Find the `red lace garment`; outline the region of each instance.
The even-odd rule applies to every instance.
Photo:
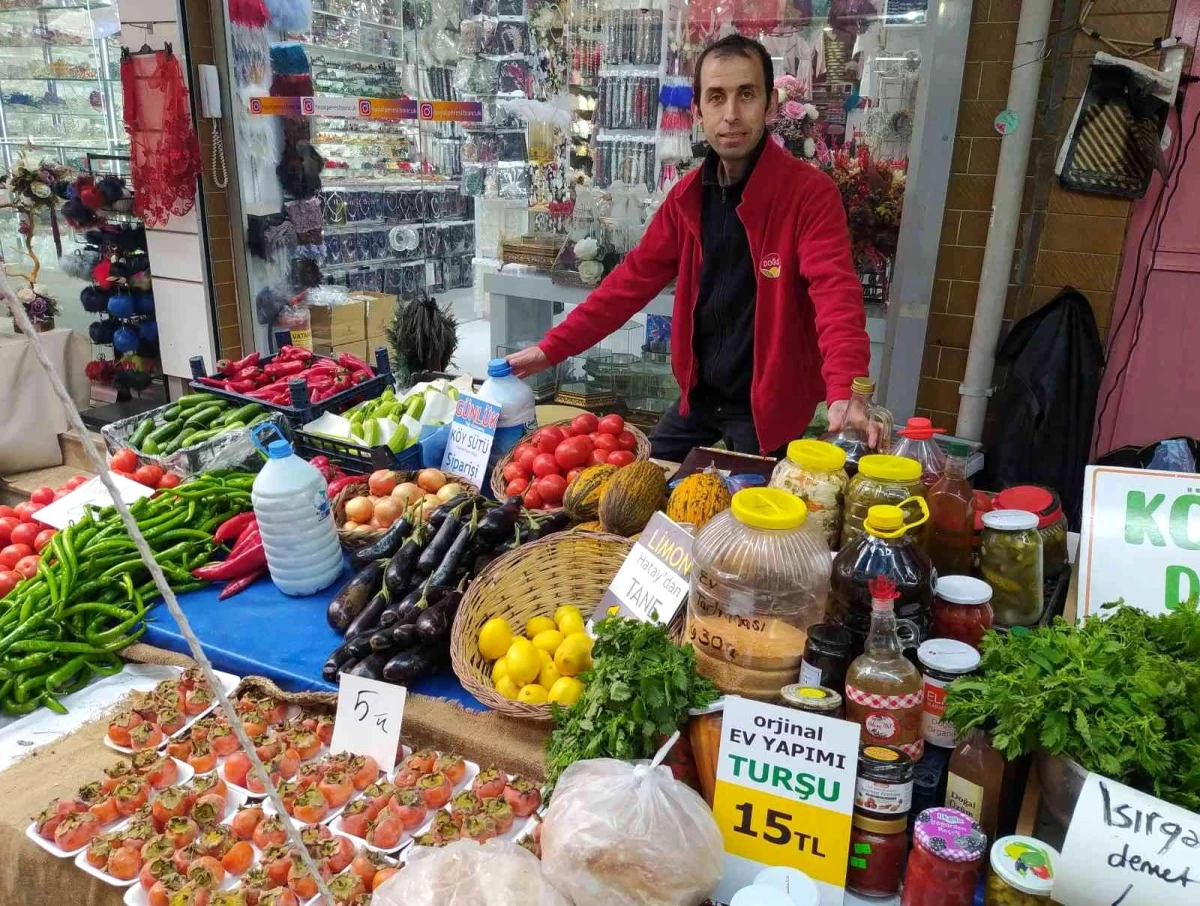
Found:
[[[148,227],[165,225],[172,216],[182,216],[193,208],[202,164],[199,143],[190,118],[188,95],[178,60],[173,54],[159,50],[152,54],[124,55],[121,62],[125,126],[131,142],[131,175],[134,188],[134,209]]]

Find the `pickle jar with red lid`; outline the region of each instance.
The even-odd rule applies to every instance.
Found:
[[[938,576],[932,601],[932,615],[933,625],[931,637],[953,639],[967,644],[978,650],[983,637],[993,625],[994,615],[991,603],[993,590],[985,581],[969,576]]]
[[[1037,526],[1043,540],[1043,576],[1048,579],[1057,576],[1068,564],[1067,522],[1057,493],[1051,489],[1034,485],[1020,485],[1003,490],[995,497],[995,508],[1021,510],[1032,513],[1039,518]]]
[[[987,838],[977,823],[965,814],[954,809],[941,807],[926,809],[914,821],[913,847],[908,862],[900,906],[969,906],[973,903],[980,869],[987,853]]]

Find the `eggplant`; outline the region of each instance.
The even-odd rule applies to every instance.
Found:
[[[418,605],[424,594],[428,583],[423,583],[410,591],[401,599],[387,606],[381,613],[379,617],[379,624],[381,628],[391,626],[400,623],[414,622],[423,608]]]
[[[390,602],[390,597],[386,588],[377,592],[360,614],[354,618],[346,630],[347,636],[362,634],[376,627],[379,623],[381,615]]]
[[[383,679],[383,669],[390,662],[391,654],[386,652],[375,652],[361,659],[345,672],[355,676],[379,680]]]
[[[463,521],[457,512],[449,514],[445,517],[433,538],[421,553],[417,560],[417,569],[423,574],[429,574],[435,570],[443,560],[456,538]]]
[[[368,642],[372,651],[384,651],[393,648],[392,633],[392,627],[381,627],[370,634]]]
[[[363,656],[366,652],[361,649],[362,641],[359,636],[348,636],[340,645],[331,652],[322,670],[322,677],[330,682],[335,682],[338,674],[342,668],[352,663]]]
[[[487,544],[496,544],[501,542],[511,535],[514,527],[521,513],[520,503],[514,506],[507,504],[494,509],[487,513],[477,524],[476,531],[480,539]]]
[[[372,560],[356,572],[352,578],[342,587],[327,607],[327,620],[332,628],[343,633],[351,623],[367,606],[372,596],[379,589],[384,567],[378,562]]]
[[[420,529],[404,543],[389,561],[383,575],[384,583],[395,599],[399,598],[410,583],[412,574],[418,558],[423,548],[424,533]]]
[[[413,528],[412,522],[406,517],[395,521],[381,538],[371,544],[362,547],[350,554],[350,561],[353,566],[364,566],[369,562],[374,560],[391,558],[401,547]]]
[[[538,523],[538,527],[541,537],[564,530],[569,526],[571,521],[570,517],[565,510],[559,510]]]
[[[426,647],[418,647],[403,651],[388,659],[382,669],[382,676],[385,681],[398,684],[409,685],[430,674],[440,667],[445,656],[441,646],[435,645]]]
[[[392,626],[388,631],[391,633],[392,651],[406,650],[420,643],[420,638],[415,623],[406,623]]]
[[[464,523],[460,528],[457,535],[448,549],[429,577],[430,584],[438,585],[448,585],[457,570],[460,563],[472,538],[472,528],[469,523]],[[448,518],[447,524],[451,523]]]
[[[462,594],[456,591],[444,597],[437,605],[427,608],[416,621],[415,630],[423,644],[428,644],[434,642],[448,635]]]

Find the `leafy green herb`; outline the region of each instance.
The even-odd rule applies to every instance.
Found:
[[[1107,618],[1093,617],[1078,629],[1058,618],[1053,625],[1032,632],[990,633],[983,639],[980,675],[955,681],[949,688],[945,715],[961,733],[976,726],[989,730],[993,745],[1009,760],[1040,748],[1072,758],[1087,768],[1193,811],[1200,810],[1200,628],[1200,613],[1194,600],[1170,614],[1154,616],[1118,603],[1105,607],[1117,611]]]
[[[705,705],[719,696],[713,684],[696,674],[694,651],[690,645],[676,646],[663,626],[610,616],[595,625],[597,639],[593,651],[593,667],[581,677],[587,688],[578,701],[568,710],[553,708],[557,724],[547,744],[547,788],[551,788],[565,769],[577,760],[596,758],[639,759],[653,756],[664,736],[676,731],[686,719],[688,709]]]

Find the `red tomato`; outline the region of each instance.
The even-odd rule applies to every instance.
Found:
[[[561,431],[564,439],[566,439],[576,435],[578,432],[575,431],[570,424],[561,426],[557,426],[557,430]]]
[[[529,509],[540,509],[544,507],[544,503],[541,495],[536,486],[532,486],[525,492],[524,501],[525,507]]]
[[[175,473],[167,472],[163,476],[158,483],[157,487],[160,489],[177,487],[181,483],[181,479],[179,475]]]
[[[505,497],[517,496],[523,494],[529,486],[529,481],[525,478],[517,478],[508,482],[505,489]]]
[[[636,458],[634,453],[626,450],[620,450],[608,454],[608,463],[614,465],[618,466],[618,468],[628,465],[634,462]]]
[[[527,481],[530,477],[531,471],[517,462],[514,461],[507,464],[502,471],[503,478],[509,482],[519,479],[523,479]]]
[[[0,518],[9,517],[16,517],[17,515],[16,511],[13,507],[6,505],[0,505]]]
[[[589,412],[577,416],[571,421],[571,426],[575,434],[589,434],[597,430],[598,420],[597,416]]]
[[[590,435],[580,435],[575,438],[576,441],[589,455],[596,446],[594,441]]]
[[[0,550],[0,567],[7,569],[14,569],[18,561],[32,554],[33,550],[29,545],[17,543],[9,545]]]
[[[546,506],[558,506],[561,502],[567,486],[567,481],[562,475],[547,475],[537,481],[537,490]]]
[[[542,453],[537,456],[534,461],[532,470],[534,475],[540,478],[552,474],[558,474],[560,470],[555,456],[547,453]]]
[[[15,516],[5,516],[0,518],[0,545],[6,545],[11,543],[11,532],[23,523]]]
[[[578,476],[583,470],[582,466],[572,469],[567,473],[566,478],[567,484],[570,485]]]
[[[25,578],[32,578],[37,572],[40,560],[40,557],[36,555],[28,555],[18,560],[13,569]]]
[[[514,449],[512,461],[522,466],[528,473],[532,474],[532,463],[540,451],[534,444],[528,443],[521,443]]]
[[[625,424],[623,418],[616,414],[610,414],[599,420],[598,431],[605,434],[619,435],[624,429]]]
[[[593,465],[600,465],[608,463],[609,459],[609,452],[599,448],[597,448],[591,452],[589,459],[589,463]]]
[[[552,454],[560,441],[556,440],[552,437],[549,437],[538,434],[534,443],[535,450],[538,455],[545,453]]]
[[[54,499],[55,489],[46,486],[42,486],[34,490],[30,496],[30,501],[34,503],[43,505],[49,503]]]
[[[542,440],[551,440],[555,448],[567,436],[562,428],[555,426],[549,426],[538,431],[537,436],[539,440],[539,447]]]
[[[137,453],[128,447],[120,450],[111,457],[110,464],[111,468],[117,471],[132,472],[138,468]]]
[[[149,488],[156,488],[159,482],[165,474],[163,469],[157,465],[150,464],[138,467],[133,476],[135,481]]]
[[[41,531],[37,534],[33,545],[35,552],[40,553],[43,549],[51,540],[58,531],[52,528]]]
[[[586,447],[587,439],[583,437],[573,437],[562,442],[555,451],[554,458],[560,468],[564,472],[585,464],[588,460],[590,452]]]
[[[23,577],[15,571],[8,569],[2,569],[0,572],[0,599],[8,594]]]
[[[55,501],[59,500],[68,495],[71,492],[65,488],[60,490],[56,490],[53,496],[53,500]]]
[[[41,507],[41,505],[26,502],[15,506],[16,515],[20,518],[22,522],[30,522],[34,521],[33,516]]]
[[[77,475],[67,481],[65,487],[69,490],[74,490],[88,481],[88,476],[82,475]]]
[[[612,452],[620,449],[620,443],[616,436],[609,434],[596,434],[594,441],[595,448],[608,452]]]
[[[637,445],[636,439],[632,432],[627,430],[623,430],[617,435],[620,449],[631,452],[635,450]]]
[[[36,522],[27,522],[22,523],[12,530],[9,541],[10,544],[28,545],[31,549],[34,547],[36,539],[41,530]]]

